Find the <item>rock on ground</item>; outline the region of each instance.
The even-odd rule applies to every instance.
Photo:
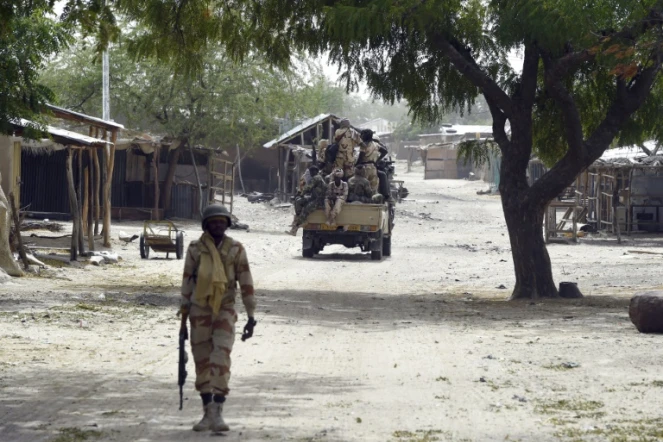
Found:
[[[641,333],[663,333],[663,291],[648,291],[636,294],[630,301],[629,312],[630,319]]]

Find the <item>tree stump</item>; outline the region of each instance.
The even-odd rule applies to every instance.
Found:
[[[559,285],[559,291],[560,297],[568,299],[574,299],[583,298],[583,295],[577,287],[577,283],[573,282],[561,282]]]
[[[663,291],[649,291],[638,293],[631,299],[629,309],[629,317],[640,333],[663,333]]]

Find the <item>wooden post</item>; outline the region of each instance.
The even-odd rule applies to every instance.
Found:
[[[602,230],[602,216],[601,212],[602,208],[601,206],[602,198],[602,191],[603,171],[599,169],[597,180],[598,180],[596,197],[597,195],[596,205],[597,217],[596,215],[597,223],[597,230]]]
[[[154,147],[153,159],[152,164],[153,162],[154,184],[154,211],[155,215],[152,217],[156,220],[160,220],[159,211],[159,200],[160,196],[159,181],[159,172],[158,168],[159,158],[159,144]]]
[[[15,234],[17,239],[19,255],[21,259],[26,270],[30,269],[29,268],[29,262],[22,240],[20,228],[19,210],[20,210],[16,203],[13,191],[10,191],[8,196],[11,207],[11,211],[13,220],[15,227]]]
[[[101,185],[101,174],[99,158],[98,153],[98,148],[93,149],[93,161],[95,173],[94,174],[94,193],[93,197],[94,201],[94,237],[99,235],[100,207],[100,201],[99,196]]]
[[[94,199],[91,191],[93,188],[93,171],[92,150],[95,148],[88,148],[86,151],[86,161],[87,165],[86,172],[86,180],[85,184],[86,190],[86,205],[87,209],[85,211],[88,220],[87,225],[88,247],[89,252],[95,250],[94,238],[93,223],[94,211],[93,213]]]
[[[77,234],[78,250],[81,255],[85,253],[84,238],[84,228],[82,224],[83,194],[83,154],[84,150],[83,148],[77,151],[78,157],[78,177],[77,200],[78,216],[79,224]]]
[[[76,261],[78,254],[78,225],[80,220],[73,174],[73,158],[74,152],[72,148],[68,148],[68,154],[66,164],[67,180],[70,205],[70,209],[72,217],[72,231],[70,253],[70,261]]]
[[[87,158],[88,154],[87,149],[81,152],[84,159],[82,191],[82,220],[84,232],[88,233],[89,229],[88,226],[92,226],[92,221],[89,216],[90,206],[89,202],[91,193],[90,192],[90,174],[89,167],[87,167]]]
[[[113,130],[111,133],[111,146],[106,145],[104,150],[106,162],[106,179],[104,183],[103,220],[103,243],[104,247],[111,247],[110,239],[111,221],[111,200],[112,180],[114,168],[115,150],[115,144],[117,140],[117,130]]]

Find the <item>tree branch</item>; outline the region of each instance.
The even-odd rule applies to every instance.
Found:
[[[511,98],[502,90],[498,84],[483,71],[469,52],[458,42],[451,42],[441,35],[437,34],[430,37],[433,44],[443,55],[447,57],[457,70],[479,88],[486,98],[490,98],[493,102],[504,114],[508,118],[513,115],[513,104]]]
[[[510,146],[510,141],[506,133],[505,127],[507,119],[505,115],[492,101],[492,100],[486,97],[486,100],[490,110],[492,116],[493,122],[493,135],[495,142],[499,145],[502,152],[506,151]]]
[[[558,64],[549,53],[544,52],[542,57],[544,62],[544,81],[546,90],[553,98],[557,103],[561,110],[564,117],[566,137],[570,152],[574,152],[578,157],[585,157],[587,153],[585,149],[581,117],[574,99],[569,91],[564,85],[560,77],[555,76],[556,69]]]
[[[540,53],[535,44],[526,44],[525,49],[521,86],[519,92],[523,108],[528,109],[532,109],[535,100],[538,80],[538,72]]]
[[[609,146],[627,121],[644,103],[661,69],[662,55],[661,51],[656,51],[649,59],[649,67],[641,71],[635,78],[630,87],[621,79],[617,79],[617,88],[613,102],[608,110],[605,118],[584,143],[583,155],[579,156],[571,148],[566,154],[555,166],[534,183],[528,196],[545,204],[561,193],[567,186],[571,184],[578,174],[589,166],[601,156]]]

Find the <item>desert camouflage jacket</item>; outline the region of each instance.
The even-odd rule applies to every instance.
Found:
[[[254,316],[256,304],[253,281],[246,252],[242,244],[229,237],[225,238],[231,241],[231,245],[226,255],[223,245],[225,240],[218,247],[221,259],[224,264],[228,281],[228,287],[221,306],[234,306],[236,297],[237,287],[239,285],[243,302],[248,316]],[[193,294],[196,286],[198,266],[201,254],[201,246],[198,240],[190,242],[185,259],[181,293],[181,305],[183,311],[187,311],[192,303],[198,304]]]
[[[366,203],[371,201],[371,199],[374,193],[370,185],[370,182],[364,177],[355,175],[348,180],[348,202],[358,201]]]

